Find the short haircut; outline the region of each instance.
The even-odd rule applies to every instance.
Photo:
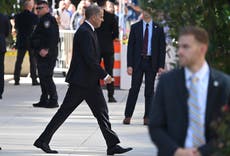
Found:
[[[180,32],[179,36],[189,35],[193,35],[196,40],[201,43],[208,45],[209,43],[209,36],[206,30],[202,28],[195,26],[187,26],[183,28],[182,28]]]
[[[107,0],[98,0],[96,1],[98,5],[99,6],[104,6],[105,5]]]
[[[41,0],[37,2],[37,5],[42,5],[43,4],[48,5],[48,2],[44,0]]]
[[[90,5],[90,6],[86,8],[85,13],[86,19],[88,20],[89,19],[94,15],[96,15],[100,13],[101,9],[100,7],[94,4]]]
[[[23,4],[24,7],[26,7],[32,4],[32,1],[30,0],[25,0]]]

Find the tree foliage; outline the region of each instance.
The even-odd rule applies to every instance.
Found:
[[[215,136],[211,144],[212,144],[215,151],[211,156],[225,156],[229,155],[230,151],[230,133],[229,135],[230,127],[230,106],[227,104],[221,108],[221,114],[217,119],[212,121],[210,127],[211,127],[213,131]]]
[[[12,16],[10,15],[14,14],[19,11],[20,7],[18,3],[17,4],[17,0],[0,0],[0,12],[9,16]]]
[[[208,56],[208,60],[210,64],[230,74],[230,2],[227,0],[139,0],[142,8],[147,9],[151,9],[153,17],[157,17],[159,12],[163,12],[165,16],[166,20],[166,24],[170,27],[170,31],[171,37],[177,39],[179,30],[182,27],[188,25],[196,25],[204,28],[208,31],[210,38],[210,44]]]

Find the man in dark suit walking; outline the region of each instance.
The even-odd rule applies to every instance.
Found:
[[[149,132],[152,139],[158,148],[158,156],[210,156],[212,151],[211,143],[214,138],[212,130],[210,126],[211,121],[216,118],[219,114],[222,106],[228,103],[228,99],[230,98],[230,77],[209,67],[205,59],[208,48],[208,34],[204,29],[191,26],[189,27],[185,27],[181,32],[179,38],[179,50],[178,48],[179,61],[182,68],[174,70],[161,76],[159,82],[153,101],[151,111],[149,127]]]
[[[7,16],[4,15],[0,13],[0,24],[1,22],[0,31],[0,99],[2,99],[2,95],[4,90],[4,61],[6,49],[6,45],[5,38],[9,35],[10,29],[10,24],[8,19]]]
[[[128,98],[126,103],[125,114],[125,118],[123,121],[124,124],[130,124],[130,121],[133,114],[137,99],[141,84],[142,84],[143,75],[145,74],[145,103],[144,122],[143,120],[144,125],[147,125],[150,105],[152,98],[154,90],[154,83],[157,72],[161,73],[164,67],[165,61],[165,50],[166,52],[165,36],[162,28],[155,23],[153,21],[150,15],[147,11],[143,11],[143,20],[140,21],[132,25],[128,43],[127,62],[127,73],[132,76],[131,87],[129,91]]]
[[[35,28],[38,22],[38,18],[32,11],[32,10],[34,6],[34,1],[30,0],[26,0],[23,5],[24,5],[24,10],[20,13],[15,16],[15,28],[17,31],[17,35],[16,48],[18,49],[17,54],[16,62],[15,64],[14,75],[15,85],[19,85],[22,62],[27,50],[28,50],[29,54],[30,68],[30,72],[32,81],[32,85],[39,85],[39,83],[37,81],[37,77],[36,68],[37,70],[36,63],[37,65],[35,56],[34,51],[31,47],[30,43],[30,39],[31,35]]]
[[[96,31],[98,36],[99,46],[100,44],[101,59],[103,58],[105,69],[111,76],[113,76],[114,58],[114,48],[113,43],[114,39],[118,39],[118,22],[115,15],[105,10],[107,0],[98,0],[97,3],[104,11],[104,20],[99,28],[96,29]],[[116,100],[114,97],[114,82],[107,84],[108,96],[108,102],[116,102]]]
[[[111,129],[111,125],[108,114],[108,109],[99,83],[99,79],[104,79],[106,83],[111,83],[112,77],[108,74],[101,68],[99,63],[100,55],[96,33],[94,29],[100,27],[101,23],[103,20],[103,10],[99,7],[95,5],[90,5],[92,6],[87,7],[85,14],[86,20],[79,28],[75,34],[74,38],[73,51],[72,59],[69,71],[65,80],[69,83],[69,87],[65,97],[63,103],[48,125],[45,130],[35,142],[34,145],[35,146],[42,149],[45,153],[56,153],[58,152],[49,148],[49,143],[54,133],[81,102],[84,100],[86,101],[98,122],[100,128],[105,139],[107,146],[107,154],[110,155],[121,153],[124,153],[131,150],[133,148],[123,148],[117,144],[120,142],[118,137],[115,132]]]

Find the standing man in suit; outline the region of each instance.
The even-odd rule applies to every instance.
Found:
[[[81,102],[84,100],[86,101],[98,122],[100,128],[106,142],[107,146],[107,154],[110,155],[121,153],[124,153],[131,150],[133,148],[123,148],[117,144],[120,142],[118,137],[115,132],[111,129],[111,125],[108,114],[108,109],[99,83],[99,79],[104,79],[106,83],[112,83],[112,77],[103,70],[100,66],[100,54],[98,42],[96,33],[94,29],[100,27],[101,23],[103,20],[103,10],[99,7],[95,5],[91,5],[86,8],[85,17],[86,15],[86,20],[79,28],[75,34],[74,38],[73,51],[72,59],[69,71],[65,81],[69,83],[69,87],[65,97],[63,103],[48,125],[45,130],[35,142],[34,145],[35,146],[42,149],[45,153],[56,153],[58,152],[49,148],[49,143],[54,133]]]
[[[4,90],[4,61],[6,49],[6,44],[5,39],[9,34],[10,30],[10,26],[9,19],[4,15],[0,13],[0,24],[1,22],[0,31],[0,99],[2,99],[2,95]]]
[[[41,91],[42,93],[40,97],[40,101],[32,105],[35,107],[54,108],[59,106],[58,103],[58,97],[56,89],[56,86],[53,80],[53,74],[58,54],[59,31],[58,26],[58,25],[55,18],[50,14],[48,3],[47,1],[42,0],[37,3],[37,8],[36,6],[37,13],[39,17],[39,22],[35,30],[32,35],[32,44],[36,54],[37,58],[37,62],[38,74],[40,81]]]
[[[128,43],[127,60],[127,73],[132,76],[131,87],[129,91],[128,98],[126,103],[125,114],[125,119],[123,120],[123,124],[130,124],[131,117],[132,117],[138,96],[141,84],[142,84],[143,76],[145,73],[145,93],[144,91],[145,99],[145,108],[143,124],[146,125],[148,124],[148,118],[150,106],[154,92],[154,83],[156,74],[162,72],[164,67],[165,61],[166,46],[165,41],[165,36],[162,28],[153,21],[150,15],[147,11],[143,11],[143,20],[140,21],[132,25]]]
[[[209,67],[205,59],[205,56],[207,52],[209,43],[208,34],[204,29],[196,27],[190,26],[184,28],[181,32],[179,38],[179,47],[178,52],[181,69],[177,69],[162,75],[160,78],[152,106],[151,111],[149,127],[149,132],[152,139],[158,148],[158,156],[210,156],[213,148],[210,146],[213,138],[214,138],[212,130],[210,128],[210,124],[213,119],[219,115],[222,106],[228,103],[228,99],[230,98],[230,77]]]
[[[30,68],[30,72],[32,81],[32,85],[39,85],[39,83],[37,81],[37,76],[36,69],[37,69],[36,65],[37,65],[35,56],[34,51],[31,47],[30,44],[30,39],[31,35],[35,28],[38,22],[38,17],[32,12],[34,5],[34,1],[32,0],[25,0],[24,4],[24,10],[20,13],[15,16],[15,28],[17,32],[17,37],[16,46],[18,50],[17,52],[17,56],[15,65],[14,74],[15,85],[19,85],[21,69],[22,63],[27,50],[28,50],[29,54]]]
[[[118,20],[116,19],[116,15],[109,12],[105,10],[106,6],[106,1],[108,0],[98,0],[97,3],[104,11],[104,20],[99,28],[96,29],[96,31],[98,36],[99,46],[100,44],[101,59],[103,58],[105,69],[113,78],[114,57],[114,48],[113,43],[114,39],[118,39]],[[115,98],[114,97],[114,82],[111,83],[106,85],[107,86],[108,94],[108,102],[117,102]]]

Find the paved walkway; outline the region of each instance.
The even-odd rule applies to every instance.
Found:
[[[15,87],[13,84],[12,76],[7,76],[8,79],[5,85],[5,91],[3,96],[3,100],[0,100],[0,147],[4,148],[0,152],[0,156],[37,156],[48,155],[50,154],[45,154],[40,150],[32,146],[33,143],[43,130],[54,114],[58,109],[33,108],[31,104],[38,101],[40,94],[40,87],[31,85],[31,78],[21,78],[20,85]],[[59,151],[58,156],[101,156],[106,155],[106,145],[99,128],[86,103],[84,101],[72,114],[62,126],[55,134],[50,144],[51,147]],[[117,133],[121,141],[121,145],[125,147],[133,147],[134,149],[130,152],[122,155],[131,156],[156,156],[156,149],[150,140],[148,133],[147,127],[142,124],[143,120],[142,120],[144,108],[144,102],[143,87],[142,87],[132,121],[131,125],[122,125],[124,108],[128,93],[128,90],[115,90],[115,97],[118,101],[118,103],[108,103],[110,119],[113,128]],[[59,97],[59,104],[61,104],[67,89],[67,85],[64,81],[64,78],[55,78],[55,81]],[[102,91],[107,95],[106,89]]]

